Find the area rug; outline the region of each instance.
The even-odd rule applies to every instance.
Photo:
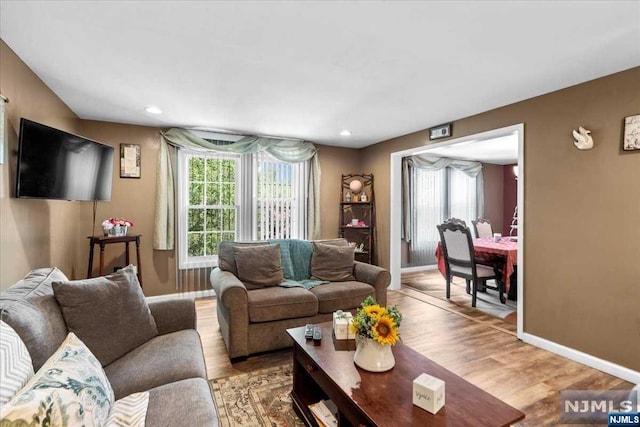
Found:
[[[287,427],[301,427],[305,425],[296,414],[293,408],[290,394],[292,387],[292,364],[287,364],[282,366],[272,367],[224,378],[211,380],[210,384],[216,405],[221,427],[244,426]]]
[[[516,323],[517,319],[516,311],[518,306],[516,301],[507,300],[506,304],[502,304],[499,300],[497,292],[487,288],[487,292],[478,292],[477,296],[476,309],[486,314],[500,318],[511,323]],[[446,299],[445,294],[445,281],[438,270],[403,275],[402,284],[418,291],[439,299]],[[471,302],[471,295],[466,293],[466,284],[464,279],[454,278],[452,281],[450,301],[463,306],[470,306]],[[493,281],[489,281],[489,285],[494,285]]]

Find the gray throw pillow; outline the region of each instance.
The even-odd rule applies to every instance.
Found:
[[[344,238],[335,238],[331,239],[323,239],[311,241],[314,242],[319,243],[327,245],[338,246],[348,246],[348,241]]]
[[[348,246],[339,246],[317,242],[313,242],[313,253],[311,263],[311,271],[312,279],[334,281],[345,281],[356,280],[353,275],[354,253],[355,249]]]
[[[83,280],[55,282],[52,284],[55,297],[61,307],[68,330],[75,333],[87,346],[104,367],[159,334],[158,330],[142,291],[133,266],[130,265],[110,275]]]
[[[218,267],[222,270],[230,272],[236,276],[238,275],[234,253],[234,248],[237,247],[258,246],[270,244],[266,241],[254,241],[244,242],[224,241],[220,241],[218,248]]]
[[[245,285],[248,289],[252,289],[264,287],[276,286],[284,280],[284,274],[281,262],[280,245],[276,244],[274,245],[252,246],[237,246],[233,248],[238,277]]]

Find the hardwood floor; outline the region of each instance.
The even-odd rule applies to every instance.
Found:
[[[403,273],[401,277],[401,282],[402,288],[400,292],[405,293],[410,296],[439,307],[445,310],[453,312],[480,323],[484,323],[502,331],[517,336],[517,324],[482,312],[475,308],[471,307],[471,296],[463,293],[462,296],[456,296],[454,291],[451,299],[447,300],[445,296],[445,281],[438,270],[432,270],[413,273]],[[432,287],[438,290],[434,292],[425,292],[418,290],[425,286],[416,285],[415,282],[426,281],[433,285]],[[458,281],[464,283],[463,279],[454,278],[454,281]]]
[[[471,316],[446,310],[423,299],[424,295],[406,288],[398,292],[388,291],[388,304],[397,304],[404,317],[400,331],[403,342],[422,354],[525,413],[527,417],[517,426],[532,426],[557,425],[560,414],[559,394],[561,390],[599,390],[618,389],[631,390],[633,384],[557,355],[521,342],[508,331],[498,326],[475,320]],[[290,349],[250,357],[246,361],[230,364],[216,319],[216,299],[200,299],[196,303],[199,330],[202,340],[209,379],[224,377],[292,361]]]

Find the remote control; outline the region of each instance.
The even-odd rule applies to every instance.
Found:
[[[320,327],[316,326],[313,330],[313,339],[314,343],[320,343],[322,339],[322,330]]]
[[[306,326],[305,333],[305,337],[308,341],[309,340],[313,339],[314,329],[314,325],[311,324],[307,324]]]

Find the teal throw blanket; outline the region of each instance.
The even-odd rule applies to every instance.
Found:
[[[328,281],[316,280],[311,280],[311,260],[313,253],[313,247],[311,242],[305,240],[291,239],[271,239],[267,241],[272,244],[280,244],[281,259],[285,280],[278,286],[287,287],[301,287],[309,289],[319,285],[329,283]]]

